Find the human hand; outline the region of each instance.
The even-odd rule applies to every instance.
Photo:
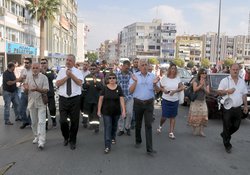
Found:
[[[121,115],[123,119],[126,117],[126,112],[124,110]]]
[[[69,69],[66,70],[66,75],[71,78],[72,78],[72,71]]]
[[[227,90],[227,94],[233,94],[234,93],[236,89],[234,88],[229,89]]]
[[[133,74],[132,73],[131,77],[136,83],[138,81],[137,77]]]
[[[248,113],[248,106],[244,106],[243,113],[246,114]]]
[[[173,90],[172,92],[171,90],[169,95],[172,96],[177,92]]]
[[[154,84],[158,83],[160,79],[160,77],[158,75],[153,81]]]
[[[99,110],[97,113],[97,116],[101,118],[101,112]]]

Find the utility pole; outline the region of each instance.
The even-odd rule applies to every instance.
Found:
[[[216,59],[216,63],[217,65],[220,61],[219,50],[220,46],[219,48],[220,44],[220,26],[221,12],[221,0],[219,0],[219,15],[218,26],[217,41],[217,48]]]

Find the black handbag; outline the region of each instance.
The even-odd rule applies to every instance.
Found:
[[[186,90],[186,95],[189,99],[191,101],[195,101],[195,100],[197,97],[198,96],[197,93],[196,94],[193,90],[193,87],[191,83],[191,87],[190,85]]]

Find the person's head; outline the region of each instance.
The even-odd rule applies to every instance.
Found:
[[[234,78],[238,77],[240,68],[239,64],[235,63],[231,65],[230,70],[230,74],[232,78]]]
[[[106,80],[107,84],[116,84],[117,80],[116,74],[114,73],[110,73],[106,76]]]
[[[153,67],[150,63],[148,66],[148,72],[152,73],[153,69]]]
[[[94,63],[92,63],[89,68],[89,70],[92,75],[96,74],[97,69],[97,65]]]
[[[89,70],[88,69],[89,64],[88,61],[84,61],[83,66],[83,70],[85,71]]]
[[[140,59],[139,62],[139,70],[140,70],[142,74],[147,74],[148,70],[148,64],[146,60],[142,59]]]
[[[15,63],[11,62],[9,62],[7,66],[8,71],[13,72],[15,69]]]
[[[177,75],[177,68],[175,64],[171,64],[167,71],[167,77],[176,77]]]
[[[133,61],[133,66],[134,68],[138,68],[139,60],[139,58],[135,58]]]
[[[76,59],[74,55],[72,54],[68,54],[66,60],[66,67],[69,68],[73,68],[75,64]]]
[[[36,62],[32,64],[32,71],[33,75],[38,75],[40,71],[40,64],[37,62]]]
[[[130,61],[126,60],[123,62],[122,68],[122,72],[123,72],[127,73],[129,71],[131,63],[130,65]]]
[[[24,58],[24,66],[26,69],[30,69],[32,64],[32,59],[30,58]]]
[[[47,70],[48,68],[48,60],[44,58],[45,59],[41,59],[40,65],[41,63],[41,67],[43,70]]]
[[[75,66],[77,69],[81,69],[81,66],[79,62],[77,62],[76,61]]]
[[[197,75],[197,79],[200,81],[201,78],[204,78],[205,79],[207,75],[207,71],[203,68],[200,68]]]

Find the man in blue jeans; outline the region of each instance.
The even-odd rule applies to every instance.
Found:
[[[4,115],[5,125],[13,125],[13,123],[9,120],[10,114],[10,106],[11,102],[13,103],[16,120],[16,121],[19,120],[19,113],[18,106],[19,102],[18,98],[16,82],[21,81],[18,79],[16,79],[16,77],[14,73],[15,65],[15,64],[11,62],[7,64],[7,69],[3,74],[3,90],[4,108]]]

